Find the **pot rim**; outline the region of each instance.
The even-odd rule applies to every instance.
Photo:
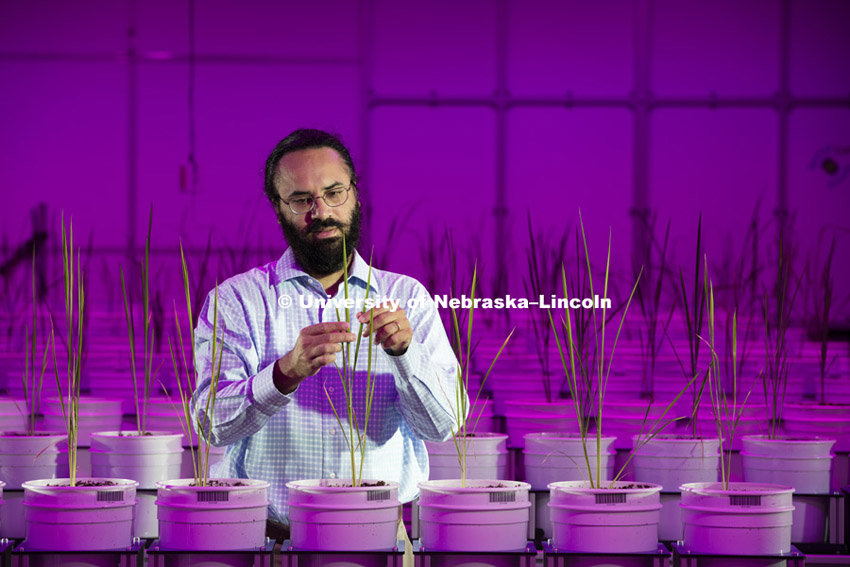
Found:
[[[376,479],[361,479],[361,483],[366,482],[383,482],[386,484],[379,486],[346,486],[339,483],[350,483],[350,479],[346,478],[329,479],[324,478],[320,479],[304,479],[287,482],[285,486],[291,490],[322,492],[364,492],[378,490],[391,490],[400,488],[399,482]]]
[[[43,432],[39,431],[40,435],[18,435],[18,433],[27,433],[24,431],[7,430],[3,431],[0,431],[0,438],[5,439],[48,439],[52,437],[68,438],[68,434],[65,432]],[[9,433],[15,433],[15,435],[6,435]]]
[[[461,486],[461,479],[452,479],[430,480],[420,482],[416,485],[421,489],[424,488],[433,492],[457,493],[458,492],[511,492],[519,490],[530,490],[532,486],[528,482],[497,479],[466,479],[466,486]],[[507,486],[490,486],[494,484],[504,484]]]
[[[98,486],[76,486],[49,484],[47,483],[70,482],[70,478],[64,477],[65,478],[42,479],[38,479],[26,481],[21,485],[24,489],[29,488],[33,490],[57,492],[66,491],[82,491],[86,490],[95,491],[116,491],[131,488],[135,489],[139,486],[139,482],[131,479],[100,477],[82,477],[74,479],[77,481],[107,481],[116,483],[112,485]]]
[[[593,494],[609,494],[613,493],[642,494],[662,491],[662,485],[654,483],[629,481],[614,481],[612,486],[612,481],[602,481],[603,486],[592,488],[589,485],[589,481],[583,480],[577,480],[575,481],[559,481],[551,483],[546,487],[551,491],[574,492],[579,492]],[[618,485],[635,485],[636,483],[645,487],[626,488]]]
[[[195,478],[182,478],[178,479],[172,479],[156,482],[156,489],[168,489],[194,492],[207,491],[243,491],[260,489],[270,487],[270,482],[259,479],[229,478],[211,478],[207,480],[228,481],[236,481],[244,483],[242,486],[199,486],[190,484],[195,482]]]
[[[183,437],[183,433],[177,433],[159,430],[160,431],[147,431],[145,435],[138,435],[138,430],[133,429],[129,430],[117,430],[99,431],[89,434],[93,437],[101,437],[139,440],[152,439],[157,439],[170,438],[174,439]]]
[[[779,435],[772,438],[766,435],[745,435],[740,438],[743,441],[747,440],[770,443],[803,444],[812,444],[837,443],[836,439],[827,437],[823,437],[816,435],[809,436],[805,435],[798,435],[788,434],[786,435]]]
[[[716,437],[690,437],[673,434],[658,434],[648,441],[649,444],[657,440],[667,443],[692,443],[696,442],[703,443],[712,443],[717,442],[718,444],[721,440]],[[631,437],[632,440],[642,439],[644,436],[636,434]]]
[[[721,496],[738,495],[779,495],[796,492],[792,486],[766,483],[742,482],[729,482],[729,489],[724,489],[722,482],[716,481],[711,482],[705,482],[687,483],[683,484],[679,487],[680,491],[690,493]]]
[[[582,440],[581,434],[578,432],[560,431],[544,431],[542,432],[533,432],[524,434],[523,437],[527,439],[529,438],[537,440],[542,439],[555,439]],[[617,435],[603,434],[601,440],[604,442],[608,440],[617,440]],[[589,435],[584,437],[588,443],[596,439],[596,435]]]
[[[462,438],[467,440],[482,439],[492,440],[494,439],[505,440],[509,437],[506,433],[492,432],[488,432],[470,432],[472,435]],[[426,444],[436,444],[451,443],[454,438],[450,438],[445,441],[425,441]]]

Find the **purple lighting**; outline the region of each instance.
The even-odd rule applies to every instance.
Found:
[[[794,504],[792,543],[838,544],[839,491],[850,483],[850,2],[844,0],[437,0],[325,0],[314,2],[259,0],[3,0],[0,7],[0,390],[6,397],[21,401],[31,386],[20,381],[25,369],[45,369],[44,397],[56,396],[53,361],[41,359],[54,324],[60,375],[66,354],[60,218],[72,220],[87,292],[83,393],[119,400],[125,425],[135,412],[126,362],[130,347],[143,359],[143,345],[129,346],[119,268],[124,271],[137,327],[143,322],[141,285],[148,213],[153,208],[149,275],[158,422],[171,423],[162,388],[177,395],[169,347],[176,303],[181,324],[188,324],[179,249],[185,248],[195,317],[215,284],[280,258],[287,247],[272,204],[263,191],[265,159],[282,137],[301,127],[337,133],[350,151],[360,177],[356,193],[362,204],[361,254],[378,268],[414,277],[433,295],[468,294],[475,269],[478,298],[521,298],[607,295],[606,336],[575,310],[520,309],[480,308],[474,315],[471,391],[484,397],[471,410],[490,430],[495,482],[531,482],[531,499],[552,497],[560,521],[538,516],[538,548],[556,533],[548,554],[571,553],[574,507],[622,504],[623,498],[571,492],[583,477],[545,476],[546,454],[586,457],[572,435],[586,426],[594,438],[600,385],[607,385],[604,458],[614,473],[628,460],[640,427],[664,422],[664,408],[690,383],[666,418],[679,418],[663,432],[700,443],[679,445],[663,478],[636,478],[658,468],[653,459],[671,457],[668,445],[649,443],[618,481],[659,484],[641,495],[652,509],[642,541],[681,541],[680,485],[692,509],[736,507],[715,484],[724,481],[773,484],[776,471],[796,473],[794,498],[785,491],[763,499],[786,524]],[[760,436],[768,434],[835,439],[830,448],[795,445],[782,456],[820,464],[816,472],[763,464]],[[570,312],[589,360],[584,413],[576,410],[568,376],[581,365],[558,353],[554,337],[565,347]],[[735,437],[714,420],[710,400],[748,400]],[[455,446],[429,440],[429,453],[440,456],[440,481],[455,479]],[[21,411],[0,400],[0,431],[20,429]],[[522,517],[530,489],[511,487],[512,502]],[[490,362],[513,328],[510,343],[482,386]],[[716,330],[710,334],[707,294],[714,298]],[[194,377],[190,347],[184,344],[187,360],[176,364]],[[62,426],[57,407],[35,412]],[[712,360],[716,391],[702,384]],[[757,507],[754,495],[744,495],[737,508]],[[812,516],[825,522],[801,528],[801,518]],[[9,495],[24,490],[13,480],[5,480]],[[700,470],[704,478],[679,477],[682,470]],[[526,471],[526,454],[544,455],[537,461]],[[0,482],[5,442],[0,434]],[[660,514],[658,539],[650,525]]]

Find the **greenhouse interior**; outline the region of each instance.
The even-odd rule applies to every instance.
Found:
[[[9,198],[0,215],[0,567],[654,567],[850,565],[850,28],[850,2],[843,0],[363,0],[79,0],[5,0],[0,3],[0,178]]]

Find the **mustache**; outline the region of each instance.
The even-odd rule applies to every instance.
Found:
[[[329,219],[324,220],[318,220],[313,222],[308,228],[307,233],[320,232],[332,228],[337,228],[344,232],[345,228],[343,224],[337,221]]]

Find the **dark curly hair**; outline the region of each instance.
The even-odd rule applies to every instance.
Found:
[[[321,130],[304,128],[293,131],[279,142],[266,160],[264,179],[264,190],[267,197],[274,206],[277,202],[279,197],[274,184],[278,165],[282,157],[291,152],[308,149],[330,148],[336,151],[343,159],[348,169],[352,185],[356,186],[358,179],[352,159],[348,150],[339,136]]]

